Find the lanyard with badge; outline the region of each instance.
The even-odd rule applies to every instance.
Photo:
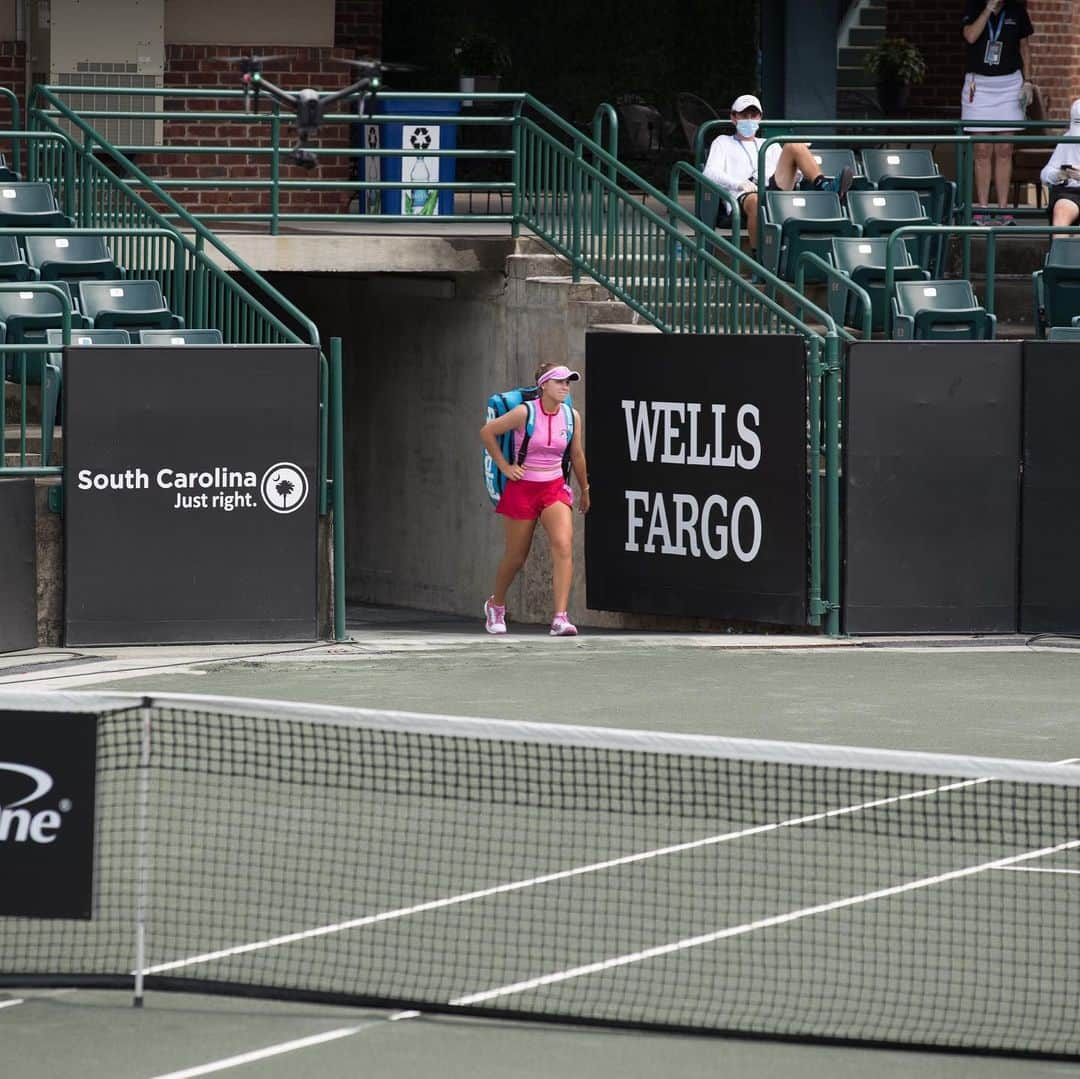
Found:
[[[738,144],[750,162],[751,168],[751,174],[749,178],[751,182],[757,183],[757,161],[755,156],[747,148],[744,140],[737,139]],[[757,139],[749,140],[754,142],[755,150],[757,147]]]
[[[989,37],[984,56],[984,63],[988,66],[998,66],[1001,62],[1003,43],[999,40],[1005,19],[1004,7],[998,17],[996,28],[992,24],[994,20],[990,16],[987,21],[987,28]]]

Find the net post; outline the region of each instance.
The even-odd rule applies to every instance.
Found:
[[[138,847],[136,881],[135,944],[134,986],[132,1006],[140,1009],[144,1004],[145,930],[148,881],[149,839],[149,809],[151,742],[152,723],[151,714],[152,699],[146,696],[138,710],[141,730],[141,740],[138,787]]]

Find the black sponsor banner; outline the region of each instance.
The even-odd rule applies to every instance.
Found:
[[[32,648],[37,644],[36,619],[36,558],[34,480],[27,478],[0,481],[0,652]]]
[[[845,547],[843,621],[846,633],[1015,632],[1017,625],[1017,571],[1019,492],[1021,345],[1010,343],[867,342],[851,347],[847,368],[845,447]]]
[[[1047,632],[1080,633],[1080,442],[1077,438],[1077,404],[1080,399],[1080,343],[1026,342],[1024,348],[1024,462],[1022,492],[1020,595],[1020,630],[1028,633]]]
[[[593,505],[586,519],[587,604],[589,608],[795,625],[806,623],[808,555],[805,346],[796,336],[634,335],[594,333],[587,336],[587,441]]]
[[[317,570],[318,352],[309,346],[95,348],[71,348],[64,353],[66,642],[72,644],[296,640],[316,638]]]
[[[97,716],[0,710],[0,915],[84,919],[92,917],[93,895],[95,767]]]

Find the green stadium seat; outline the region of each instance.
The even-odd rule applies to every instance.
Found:
[[[1075,323],[1076,318],[1080,316],[1080,240],[1059,236],[1053,237],[1043,268],[1033,274],[1033,285],[1035,298],[1036,328],[1040,336],[1045,336],[1048,329],[1055,326],[1065,327]]]
[[[848,211],[852,220],[859,228],[864,237],[886,237],[898,228],[910,225],[929,225],[933,222],[925,215],[918,193],[909,191],[849,191],[847,201]],[[913,263],[925,267],[928,262],[930,237],[910,237],[905,242]]]
[[[222,345],[223,339],[221,331],[216,328],[201,328],[203,329],[153,330],[141,330],[139,337],[140,343],[144,345],[167,346],[198,345]]]
[[[810,152],[825,175],[834,178],[846,167],[851,168],[853,176],[852,190],[868,189],[871,185],[863,173],[861,165],[854,151],[848,148],[821,147],[817,148],[811,145]],[[807,190],[814,190],[810,182],[804,180],[800,186]]]
[[[0,152],[0,182],[21,182],[23,177],[11,167],[10,167],[7,160],[6,155]]]
[[[922,148],[910,149],[867,149],[862,150],[862,162],[866,177],[873,185],[878,185],[884,178],[897,176],[902,177],[925,177],[939,175],[939,170],[929,149]]]
[[[1080,342],[1080,325],[1073,325],[1069,326],[1054,326],[1050,327],[1047,335],[1047,339],[1052,342]]]
[[[960,279],[897,283],[892,300],[893,339],[905,340],[992,340],[995,336],[996,318],[978,305],[969,281]]]
[[[800,255],[805,251],[812,251],[827,261],[831,251],[830,245],[833,238],[859,236],[859,230],[844,213],[837,193],[822,191],[766,191],[766,219],[761,238],[761,259],[766,268],[790,281],[794,281]],[[824,278],[820,272],[808,270],[805,281],[820,281]]]
[[[925,214],[933,223],[947,224],[952,222],[956,201],[956,184],[941,175],[929,149],[892,150],[868,150],[862,153],[868,179],[880,190],[909,190],[917,192]],[[924,265],[933,273],[939,273],[945,251],[943,237],[929,245]]]
[[[59,409],[63,373],[63,331],[59,329],[47,329],[46,342],[57,347],[57,351],[47,354],[42,385],[42,434],[44,459],[49,460],[54,433],[54,428]],[[80,346],[95,345],[131,345],[131,338],[127,331],[122,329],[72,329],[71,344]]]
[[[63,303],[54,293],[25,290],[0,291],[0,339],[6,344],[33,343],[45,342],[47,329],[63,329]],[[29,383],[40,383],[42,374],[42,354],[27,355],[27,375]],[[7,357],[6,374],[9,379],[19,380],[20,357],[9,353]],[[85,320],[74,309],[70,320],[73,328],[85,326]],[[51,282],[70,298],[70,290],[65,282]]]
[[[153,279],[103,281],[85,280],[79,281],[80,308],[95,328],[158,329],[176,329],[184,327],[183,319],[172,313],[166,305],[160,285]]]
[[[12,182],[0,184],[0,227],[25,229],[48,228],[66,228],[74,226],[72,220],[59,209],[51,186],[44,182]]]
[[[831,241],[831,259],[833,266],[868,292],[871,298],[872,330],[883,331],[887,306],[885,291],[887,237],[861,238],[838,238]],[[835,281],[829,280],[829,310],[835,320],[844,325],[856,325],[856,304],[853,297]],[[897,263],[894,267],[894,281],[916,281],[929,279],[929,273],[912,263],[906,244],[896,248]]]
[[[65,280],[70,282],[88,278],[95,279],[112,280],[122,277],[122,271],[115,263],[104,237],[80,235],[68,236],[28,235],[24,239],[28,263],[37,269],[42,280]]]
[[[37,277],[37,272],[30,267],[25,259],[15,236],[0,236],[0,281],[9,282],[23,282],[31,280]]]

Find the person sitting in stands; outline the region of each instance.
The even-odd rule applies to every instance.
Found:
[[[721,135],[714,139],[703,171],[706,177],[735,196],[747,228],[751,251],[756,254],[758,235],[758,171],[759,151],[764,140],[757,136],[763,113],[759,98],[750,94],[744,94],[736,98],[731,107],[731,120],[735,127],[734,135]],[[771,144],[765,152],[765,187],[772,190],[792,190],[804,178],[817,189],[834,191],[844,198],[853,180],[852,170],[846,166],[838,176],[831,178],[825,177],[806,143]]]
[[[1080,220],[1080,143],[1059,143],[1041,174],[1042,182],[1048,185],[1050,192],[1048,211],[1051,226],[1075,226]],[[1080,137],[1080,97],[1071,104],[1070,124],[1067,134],[1071,137]]]

